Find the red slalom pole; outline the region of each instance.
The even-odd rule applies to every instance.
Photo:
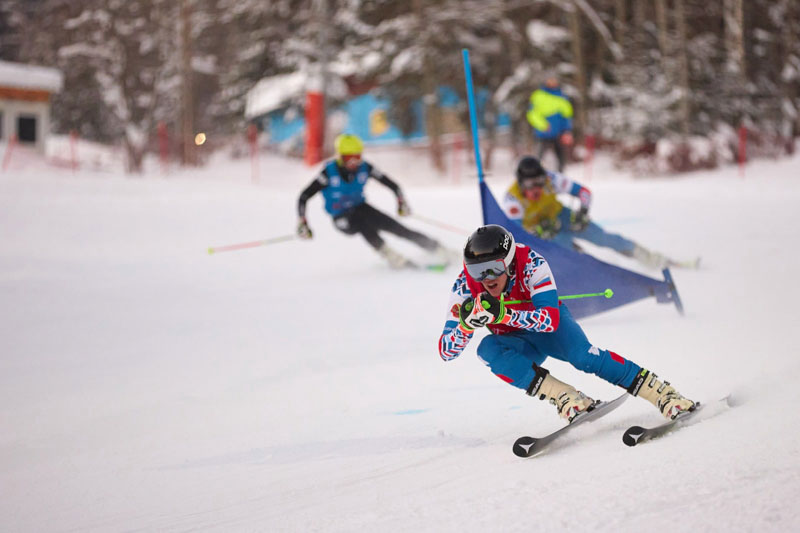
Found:
[[[747,134],[747,128],[742,124],[739,129],[739,148],[738,161],[739,165],[740,177],[744,177],[745,169],[745,164],[747,160],[746,154]]]
[[[325,118],[324,99],[324,93],[317,91],[308,91],[306,94],[306,106],[305,110],[306,128],[304,159],[305,163],[310,166],[316,164],[322,160],[322,154],[324,135]]]
[[[286,235],[267,239],[222,246],[208,248],[208,253],[209,255],[220,252],[225,252],[257,247],[271,244],[293,240],[297,238],[294,234]]]
[[[2,164],[2,170],[4,171],[7,169],[10,162],[11,155],[15,146],[17,143],[17,139],[16,135],[12,134],[6,147]]]
[[[159,121],[157,127],[157,133],[159,148],[159,157],[161,164],[163,174],[167,174],[169,159],[169,135],[166,124],[162,121]]]
[[[252,123],[248,125],[246,132],[248,142],[250,146],[251,158],[251,179],[252,183],[258,183],[259,179],[259,163],[258,140],[258,130],[255,124]]]
[[[70,141],[70,148],[71,166],[73,173],[77,170],[78,166],[77,150],[77,146],[78,134],[76,130],[71,130],[69,135]]]

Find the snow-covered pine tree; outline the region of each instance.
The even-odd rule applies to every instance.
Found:
[[[171,118],[177,97],[178,71],[177,34],[175,26],[177,4],[168,0],[89,0],[82,2],[78,13],[64,22],[67,37],[57,51],[67,70],[72,68],[87,69],[93,73],[101,100],[113,118],[113,127],[120,130],[127,155],[129,172],[140,172],[144,155],[158,121]]]

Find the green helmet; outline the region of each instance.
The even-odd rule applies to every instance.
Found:
[[[335,140],[335,148],[337,155],[341,160],[341,156],[350,155],[360,155],[363,151],[363,142],[357,135],[351,134],[339,134]]]

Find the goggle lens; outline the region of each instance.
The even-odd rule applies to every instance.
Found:
[[[343,155],[341,156],[343,164],[348,167],[352,167],[356,166],[361,163],[362,158],[360,154],[354,154],[350,155]]]
[[[527,190],[544,187],[545,183],[546,183],[546,179],[535,178],[526,179],[521,181],[520,185],[523,190]]]
[[[505,263],[501,260],[495,260],[473,264],[465,264],[467,271],[471,277],[477,281],[494,280],[507,273],[507,269]]]

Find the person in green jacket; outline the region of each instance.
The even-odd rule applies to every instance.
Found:
[[[572,125],[573,107],[567,98],[563,94],[556,78],[551,76],[546,79],[543,86],[533,92],[530,97],[530,105],[526,117],[533,128],[538,147],[538,159],[541,160],[546,150],[551,147],[558,160],[558,171],[563,172],[565,164],[565,148],[573,144]]]

